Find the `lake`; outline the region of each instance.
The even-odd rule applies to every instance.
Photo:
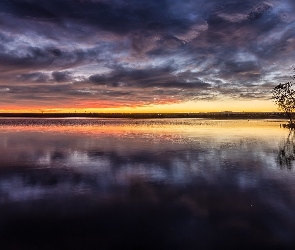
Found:
[[[92,119],[85,118],[51,119],[0,118],[0,245],[2,249],[251,249],[295,249],[295,176],[294,167],[295,151],[293,135],[288,129],[280,128],[280,124],[286,122],[275,120],[216,120],[194,119]]]

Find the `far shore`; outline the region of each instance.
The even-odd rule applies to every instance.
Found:
[[[285,113],[281,112],[208,112],[206,113],[0,113],[0,117],[7,118],[118,118],[141,119],[149,119],[172,118],[190,118],[225,119],[287,119]]]

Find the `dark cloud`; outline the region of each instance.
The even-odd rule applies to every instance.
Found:
[[[102,29],[120,33],[125,33],[139,28],[142,29],[154,30],[165,29],[175,26],[179,29],[182,28],[186,28],[189,26],[189,22],[184,22],[182,18],[169,12],[169,1],[149,1],[145,0],[137,1],[133,0],[125,2],[123,1],[78,1],[56,0],[36,0],[24,1],[12,0],[2,2],[0,5],[2,13],[12,14],[22,18],[30,18],[45,19],[54,22],[60,22],[64,19],[69,19],[100,27]]]
[[[0,53],[0,64],[2,69],[13,69],[18,68],[23,69],[38,68],[42,68],[50,66],[50,64],[54,63],[54,62],[58,63],[59,58],[63,57],[62,56],[62,52],[58,49],[52,48],[50,48],[27,47],[23,54],[21,54],[16,51],[12,53],[9,53],[9,51],[5,50]]]
[[[250,20],[256,20],[261,18],[269,12],[270,12],[271,8],[271,5],[268,4],[264,2],[262,4],[256,7],[248,14],[247,18]]]
[[[146,88],[154,87],[171,88],[202,88],[206,89],[211,85],[193,76],[188,71],[188,74],[180,74],[179,78],[176,74],[173,73],[173,68],[169,67],[164,68],[150,68],[138,70],[125,70],[121,69],[115,70],[108,76],[104,75],[93,75],[89,77],[89,81],[95,84],[113,86],[113,87],[128,86]]]
[[[224,96],[244,98],[265,98],[270,94],[266,84],[275,84],[287,75],[291,74],[295,55],[295,3],[290,0],[277,1],[273,0],[223,0],[196,1],[190,0],[179,1],[171,0],[109,0],[86,0],[80,1],[58,0],[7,0],[0,3],[0,89],[10,88],[11,92],[5,92],[7,100],[11,102],[32,97],[32,103],[44,95],[44,101],[52,92],[51,99],[61,103],[64,96],[69,102],[78,96],[85,101],[98,98],[121,102],[125,97],[125,103],[135,103],[141,100],[160,102],[169,98],[178,101],[193,99],[211,99]],[[23,89],[23,95],[12,96],[14,87]],[[55,93],[54,84],[61,85],[59,91]]]
[[[34,72],[36,73],[22,74],[17,77],[17,78],[19,81],[24,82],[38,82],[42,83],[43,82],[47,82],[49,80],[49,76],[46,74],[39,72]]]
[[[251,82],[254,80],[258,80],[261,76],[261,67],[256,63],[258,62],[249,61],[243,62],[225,61],[221,67],[220,70],[220,74],[223,79],[231,79],[235,78],[239,80],[245,80]]]
[[[52,72],[52,76],[54,81],[59,82],[66,82],[71,80],[70,73],[68,72],[62,72],[54,71],[56,72]]]

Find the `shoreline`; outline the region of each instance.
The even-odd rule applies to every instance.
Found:
[[[284,119],[288,119],[284,112],[210,112],[206,113],[0,113],[0,118],[118,118],[141,119],[152,119],[175,118],[193,118],[216,119],[226,120],[237,119]]]

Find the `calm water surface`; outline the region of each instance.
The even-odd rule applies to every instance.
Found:
[[[109,119],[10,119],[1,118],[0,124],[0,244],[2,249],[250,249],[295,249],[295,184],[293,134],[278,125],[284,121],[262,120],[237,120],[171,119],[149,120]]]

